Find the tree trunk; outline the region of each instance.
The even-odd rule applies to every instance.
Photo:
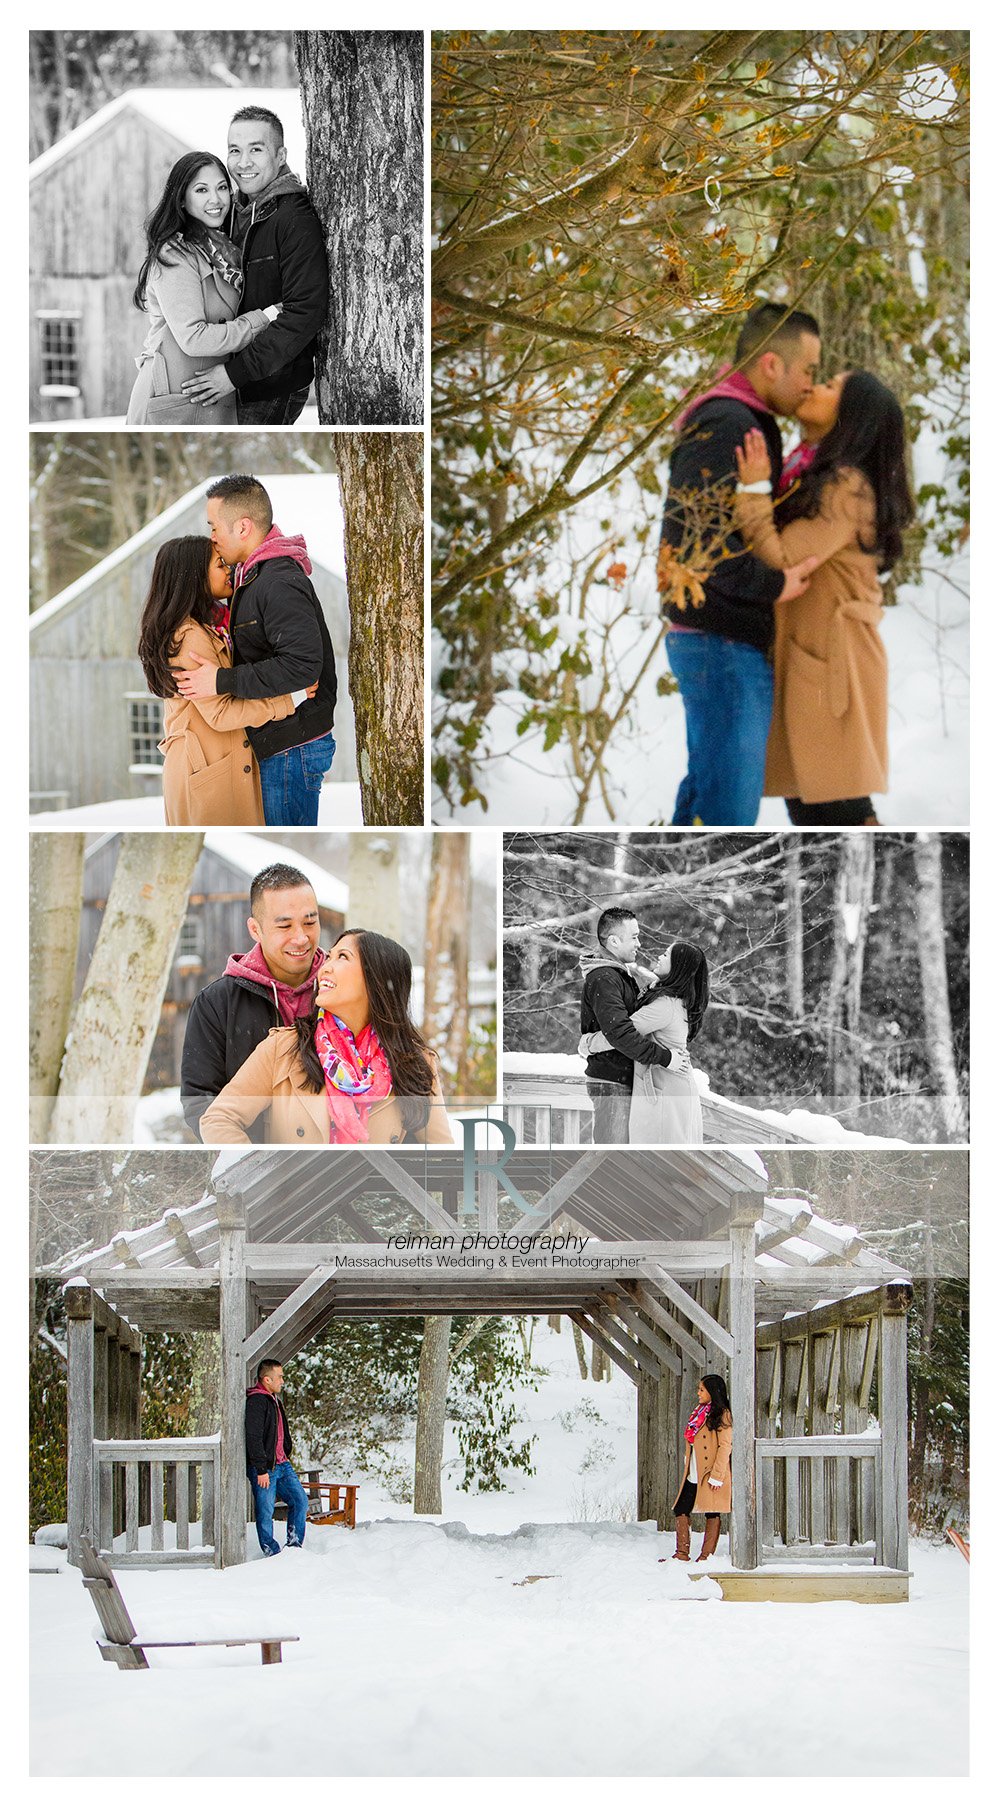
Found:
[[[844,837],[836,886],[833,929],[834,949],[828,996],[829,1087],[836,1099],[857,1100],[860,1095],[860,1057],[859,1036],[861,991],[874,870],[874,845],[870,835],[852,834]]]
[[[350,924],[371,928],[397,941],[401,940],[402,928],[399,863],[399,838],[395,836],[377,836],[354,833],[349,836],[348,879]]]
[[[445,1091],[462,1100],[468,1091],[469,1042],[469,936],[470,896],[469,837],[462,833],[446,832],[433,835],[424,963],[424,996],[422,1034],[441,1059],[447,1081]]]
[[[83,833],[32,834],[29,852],[29,885],[32,932],[32,1005],[29,1024],[30,1141],[35,1144],[45,1143],[59,1083],[59,1077],[72,1005],[83,886],[84,844]]]
[[[580,1375],[583,1381],[588,1380],[588,1369],[586,1352],[582,1330],[574,1321],[572,1326],[574,1342]]]
[[[786,954],[786,977],[789,1011],[793,1022],[801,1022],[804,1015],[803,931],[801,850],[799,842],[789,836],[785,848]]]
[[[937,834],[917,836],[914,845],[914,859],[917,881],[916,904],[919,957],[927,1060],[935,1086],[940,1118],[947,1135],[965,1134],[966,1113],[954,1057],[948,988],[941,872],[941,840]]]
[[[357,751],[364,819],[367,824],[422,825],[424,819],[423,524],[422,438],[415,434],[343,434],[335,437],[343,510],[350,627],[349,682],[355,711]]]
[[[140,1094],[156,1030],[177,937],[187,904],[190,881],[205,838],[201,833],[124,834],[101,927],[82,990],[73,1013],[59,1089],[49,1128],[49,1140],[58,1143],[131,1143],[135,1105]]]
[[[418,1379],[414,1489],[414,1513],[440,1514],[442,1510],[441,1475],[445,1421],[446,1395],[450,1368],[449,1345],[452,1320],[450,1315],[425,1316]]]
[[[334,32],[296,32],[296,44],[307,136],[307,187],[323,228],[329,265],[331,302],[327,322],[320,336],[317,381],[320,422],[359,425],[419,425],[423,418],[423,43],[420,31]]]

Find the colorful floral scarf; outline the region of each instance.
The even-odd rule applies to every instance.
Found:
[[[684,1434],[686,1441],[693,1445],[697,1434],[703,1426],[712,1409],[712,1403],[710,1401],[697,1407],[690,1417],[685,1428]]]
[[[819,445],[802,442],[789,455],[784,462],[782,473],[777,492],[779,496],[787,494],[799,481],[815,460]]]
[[[185,233],[186,240],[197,247],[209,261],[217,275],[239,293],[242,289],[243,281],[240,252],[234,242],[220,229],[210,228],[201,223],[192,223]]]
[[[212,629],[215,634],[222,642],[230,658],[232,658],[233,644],[230,628],[230,605],[216,600],[213,611]]]
[[[357,1038],[345,1023],[334,1014],[320,1009],[314,1040],[325,1078],[327,1104],[330,1117],[330,1141],[335,1144],[368,1142],[368,1117],[372,1102],[389,1097],[392,1090],[392,1078],[388,1062],[376,1031],[369,1023]]]

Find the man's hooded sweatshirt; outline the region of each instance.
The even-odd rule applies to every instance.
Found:
[[[581,1006],[581,1033],[586,1034],[600,1029],[612,1044],[611,1050],[589,1055],[586,1066],[586,1074],[589,1079],[609,1081],[631,1088],[634,1063],[670,1066],[672,1053],[636,1030],[629,1019],[640,1001],[640,987],[629,968],[602,951],[581,955],[580,965],[584,978]]]
[[[302,701],[291,716],[245,731],[258,761],[319,738],[332,729],[337,692],[337,672],[331,637],[319,599],[310,581],[312,567],[302,535],[285,535],[273,524],[265,538],[242,565],[236,566],[229,618],[233,665],[219,668],[215,678],[218,692],[253,700],[299,691],[318,681],[317,694]]]
[[[181,1097],[185,1120],[196,1135],[202,1114],[272,1028],[292,1025],[296,1018],[308,1014],[313,1005],[315,976],[325,957],[321,948],[316,950],[308,978],[294,987],[275,980],[256,942],[250,952],[231,955],[224,975],[204,988],[196,997],[189,1012],[181,1065]],[[266,1111],[249,1131],[251,1141],[266,1141]]]
[[[247,1464],[254,1474],[270,1473],[277,1463],[290,1460],[292,1441],[283,1407],[278,1396],[270,1393],[261,1383],[246,1391],[245,1432]]]
[[[251,343],[225,361],[226,372],[244,404],[268,400],[309,388],[314,372],[317,335],[324,322],[329,304],[329,273],[322,228],[304,186],[292,172],[284,169],[259,196],[248,202],[237,199],[232,237],[241,250],[243,283],[238,312],[242,315],[281,302],[282,315]]]

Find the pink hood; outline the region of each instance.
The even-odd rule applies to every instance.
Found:
[[[308,577],[311,573],[312,567],[304,537],[300,535],[284,536],[274,524],[262,543],[251,553],[243,564],[237,566],[234,576],[234,590],[245,581],[247,573],[256,565],[267,560],[280,557],[291,557]]]
[[[224,975],[246,978],[271,990],[284,1027],[290,1027],[297,1017],[308,1015],[313,1005],[313,988],[315,976],[325,957],[322,948],[316,949],[308,978],[297,986],[277,981],[268,967],[259,945],[255,943],[250,952],[230,955]]]
[[[679,431],[685,428],[692,414],[704,403],[710,399],[720,397],[737,400],[758,411],[774,413],[758,394],[743,372],[734,370],[731,365],[724,365],[714,383],[705,391],[699,394],[686,404],[678,419],[677,426]]]

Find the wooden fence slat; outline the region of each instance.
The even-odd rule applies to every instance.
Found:
[[[188,1478],[189,1464],[185,1461],[178,1461],[175,1466],[175,1505],[176,1549],[185,1551],[189,1549]]]
[[[137,1461],[130,1461],[125,1464],[125,1519],[126,1551],[131,1552],[138,1550],[139,1540],[139,1466]]]
[[[163,1489],[164,1467],[162,1461],[153,1460],[150,1465],[151,1535],[151,1551],[162,1552],[164,1547],[163,1530],[164,1526],[164,1510]]]

